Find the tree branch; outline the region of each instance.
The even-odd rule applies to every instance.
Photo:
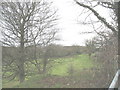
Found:
[[[89,6],[81,3],[76,0],[74,0],[78,5],[88,9],[93,12],[94,15],[103,23],[111,30],[112,30],[112,31],[116,37],[117,34],[118,36],[117,30],[104,19],[106,18],[104,18],[99,15],[99,13]]]

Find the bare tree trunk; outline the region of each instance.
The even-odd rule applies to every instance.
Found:
[[[18,67],[19,71],[18,69],[19,73],[19,80],[21,84],[25,79],[25,75],[24,66],[25,59],[24,58],[24,54],[23,50],[21,50],[20,55],[20,57],[18,63]]]
[[[47,72],[46,71],[47,62],[47,58],[45,57],[43,61],[43,73]]]
[[[46,69],[48,60],[48,53],[49,55],[48,51],[49,53],[48,47],[47,47],[44,53],[43,58],[43,73],[46,73]]]
[[[24,22],[21,27],[21,31],[20,29],[21,33],[21,37],[20,46],[20,53],[19,66],[19,79],[21,84],[25,79],[25,75],[24,66],[25,59],[24,50],[24,43],[25,45],[24,40],[24,28],[23,30],[24,26]]]
[[[39,61],[38,63],[37,59],[37,54],[36,56],[37,53],[36,48],[37,50],[35,40],[34,42],[35,46],[34,47],[34,51],[35,49],[34,53],[35,65],[37,69],[39,74],[41,73]]]
[[[24,66],[24,61],[22,60],[20,60],[19,65],[19,80],[21,84],[25,79],[25,75]]]

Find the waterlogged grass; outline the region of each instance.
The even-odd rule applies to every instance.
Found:
[[[84,69],[89,69],[93,67],[96,67],[96,65],[93,60],[90,59],[88,55],[77,55],[77,56],[62,58],[55,59],[53,64],[55,65],[52,67],[50,73],[49,71],[49,75],[41,75],[43,74],[39,75],[35,72],[37,71],[31,73],[34,73],[34,75],[32,74],[31,76],[27,76],[25,81],[21,84],[19,84],[18,80],[15,80],[8,82],[5,80],[3,82],[3,88],[42,88],[40,87],[49,88],[47,87],[59,88],[63,86],[67,86],[62,84],[64,83],[56,83],[52,82],[54,83],[51,87],[51,82],[53,81],[49,82],[52,79],[49,77],[54,76],[52,77],[57,76],[57,78],[58,78],[62,77],[67,76],[69,75],[68,70],[68,68],[72,65],[74,69],[75,70],[81,72],[78,78],[80,79],[88,77],[89,80],[91,76],[87,73],[89,72],[84,72],[83,68]],[[29,66],[29,67],[32,66],[32,69],[37,69],[34,66],[30,65]],[[56,80],[55,78],[55,81],[58,81],[62,79]],[[81,74],[82,73],[84,74]]]

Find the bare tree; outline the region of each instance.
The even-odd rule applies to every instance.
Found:
[[[118,3],[116,2],[103,2],[92,0],[84,0],[84,2],[82,2],[78,0],[74,0],[76,4],[85,9],[83,11],[81,14],[81,15],[87,13],[85,19],[82,23],[86,25],[87,24],[88,26],[88,24],[92,26],[94,31],[94,32],[98,34],[100,38],[96,41],[94,42],[98,42],[99,46],[99,55],[97,55],[97,60],[101,61],[102,65],[104,69],[101,69],[102,74],[104,75],[103,77],[107,80],[105,84],[102,86],[108,86],[113,77],[115,72],[116,72],[117,68],[116,58],[115,58],[117,54],[118,44],[117,39],[118,41],[118,20],[117,22],[118,14]],[[102,15],[103,11],[102,13],[96,8],[100,8],[101,6],[102,8],[107,10],[108,12],[109,10],[109,20],[107,17],[106,19],[104,15]],[[95,17],[93,20],[92,17]]]
[[[89,56],[89,57],[95,52],[97,47],[96,48],[94,40],[86,40],[86,41],[85,45],[86,43],[87,52]]]
[[[2,2],[1,5],[1,18],[2,16],[1,26],[3,30],[2,31],[2,41],[3,45],[11,47],[12,46],[16,47],[18,48],[19,56],[17,59],[17,62],[19,74],[19,78],[20,82],[23,82],[25,78],[25,73],[24,64],[26,60],[27,57],[26,56],[27,53],[26,48],[27,46],[34,45],[36,49],[37,44],[38,45],[41,45],[46,44],[52,40],[54,39],[56,32],[56,27],[55,29],[56,21],[57,20],[55,15],[56,13],[56,11],[51,10],[50,5],[51,7],[51,3],[49,3],[43,0],[40,0],[40,2]],[[36,55],[33,56],[36,58]],[[36,54],[35,52],[34,54]],[[36,53],[36,50],[35,51]]]

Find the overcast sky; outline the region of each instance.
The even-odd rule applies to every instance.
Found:
[[[59,20],[58,27],[60,28],[60,32],[59,35],[61,40],[56,43],[58,43],[66,46],[75,45],[84,45],[85,40],[93,37],[94,36],[96,35],[92,34],[80,34],[80,32],[82,32],[92,30],[92,28],[84,26],[85,25],[78,24],[78,20],[77,20],[81,12],[82,8],[81,8],[74,3],[73,0],[53,0],[55,5],[58,9],[58,14],[60,19]]]
[[[74,0],[53,0],[54,4],[58,9],[58,14],[60,19],[59,20],[58,27],[60,28],[60,32],[59,35],[61,40],[56,43],[58,43],[66,46],[73,45],[84,45],[86,39],[89,39],[95,36],[97,34],[93,33],[95,34],[80,34],[81,32],[92,31],[93,31],[92,27],[79,24],[78,23],[78,16],[80,19],[80,16],[79,16],[81,12],[84,9],[74,3]],[[105,11],[104,13],[104,10],[100,8],[101,9],[97,9],[102,12],[103,12],[102,14],[108,13]]]

